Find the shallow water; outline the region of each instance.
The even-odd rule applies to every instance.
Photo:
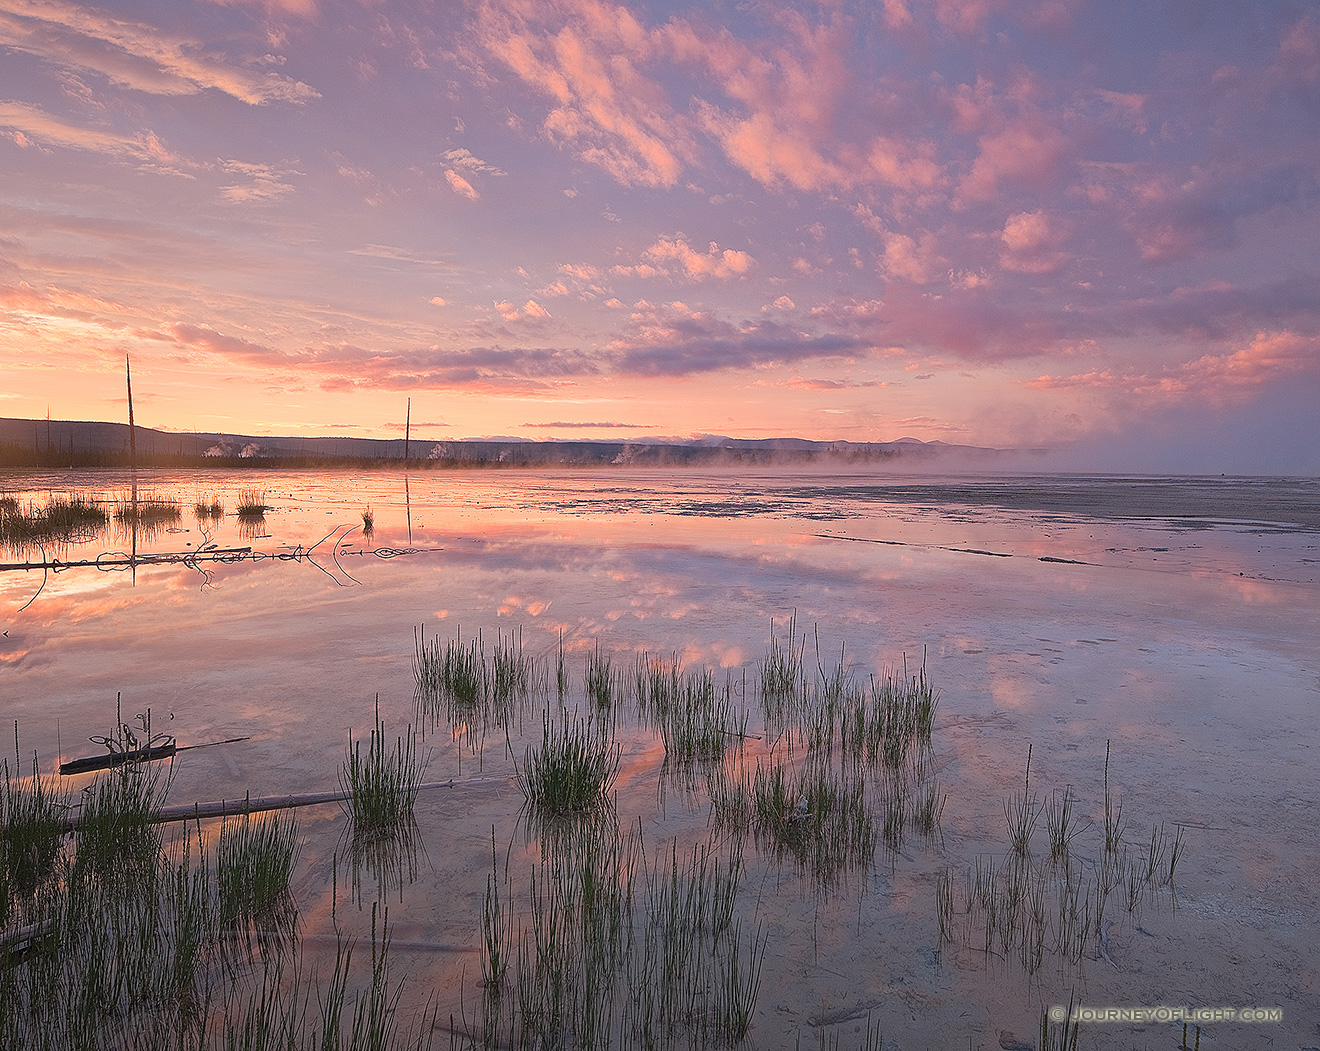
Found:
[[[826,669],[843,653],[861,672],[924,664],[940,695],[933,751],[947,798],[941,844],[913,838],[827,895],[750,846],[746,912],[770,937],[751,1039],[759,1047],[816,1046],[822,1026],[845,1047],[859,1046],[869,1015],[891,1047],[992,1047],[1035,1042],[1042,1006],[1075,1000],[1093,1006],[1282,1007],[1283,1022],[1206,1026],[1219,1047],[1305,1047],[1320,1043],[1314,839],[1320,825],[1311,780],[1320,692],[1320,551],[1314,481],[1047,479],[907,479],[679,473],[279,473],[142,476],[140,486],[183,499],[177,530],[136,537],[137,555],[250,547],[242,560],[69,568],[0,572],[0,717],[18,722],[22,751],[44,764],[97,751],[85,738],[111,731],[118,692],[126,719],[145,709],[184,746],[246,735],[251,741],[182,753],[175,762],[171,802],[334,789],[346,742],[369,731],[375,700],[392,731],[414,720],[412,657],[415,628],[442,636],[521,630],[526,651],[552,660],[563,637],[578,699],[588,651],[670,654],[747,679],[753,733],[762,719],[751,684],[774,622],[817,628]],[[1175,907],[1166,892],[1134,914],[1115,908],[1105,949],[1071,965],[1051,956],[1034,976],[1003,954],[937,943],[934,877],[1006,848],[1004,798],[1020,789],[1030,744],[1032,786],[1043,796],[1071,785],[1087,818],[1102,823],[1105,742],[1112,742],[1110,777],[1137,845],[1160,823],[1186,830]],[[390,897],[397,966],[409,974],[405,1010],[434,994],[456,1014],[476,998],[479,925],[492,834],[515,868],[530,856],[510,759],[541,734],[539,715],[481,748],[442,725],[427,737],[430,779],[492,775],[489,786],[424,794],[418,815],[427,852],[416,882]],[[623,826],[639,822],[648,850],[705,836],[706,800],[664,779],[658,737],[623,724],[618,808]],[[344,820],[335,806],[301,811],[302,853],[295,891],[308,952],[328,951],[332,860]],[[115,496],[128,488],[126,474],[0,475],[0,490],[40,500],[51,491]],[[1112,1022],[1082,1041],[1109,1047],[1174,1047],[1180,1026]],[[134,536],[113,525],[93,543],[46,551],[64,562],[135,550]],[[232,512],[239,489],[267,490],[265,521],[242,531]],[[214,491],[231,513],[203,532],[191,503]],[[38,559],[30,550],[0,552],[0,563]],[[360,511],[371,506],[376,529],[364,538]],[[1094,854],[1095,827],[1078,841]]]

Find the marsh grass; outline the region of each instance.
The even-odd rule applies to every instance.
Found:
[[[298,834],[296,818],[273,813],[223,820],[216,845],[216,869],[220,925],[229,933],[242,936],[250,946],[254,939],[264,954],[271,946],[278,953],[292,943],[296,925],[297,911],[291,890],[292,871],[298,856]]]
[[[395,1016],[403,984],[392,982],[387,965],[389,923],[372,921],[371,971],[350,1000],[347,996],[352,945],[341,938],[334,972],[326,982],[301,967],[296,941],[284,936],[282,952],[269,953],[263,940],[262,964],[254,969],[229,949],[234,932],[246,926],[264,940],[273,928],[292,935],[290,873],[296,859],[296,832],[292,818],[226,820],[208,849],[199,827],[194,837],[186,828],[168,845],[145,819],[169,782],[153,770],[130,764],[101,777],[84,793],[81,818],[70,825],[43,785],[40,807],[48,826],[56,816],[73,841],[54,858],[53,871],[26,905],[24,919],[38,932],[29,951],[0,960],[0,1046],[31,1051],[114,1048],[281,1051],[295,1048],[421,1050],[432,1044],[435,1016],[423,1014],[415,1032],[401,1029]],[[6,819],[36,805],[18,798],[32,789],[7,777],[3,788]]]
[[[198,495],[195,499],[193,507],[195,516],[200,520],[218,519],[223,518],[225,511],[224,505],[218,494],[212,493]]]
[[[375,720],[364,757],[361,740],[350,740],[339,775],[341,787],[348,795],[342,806],[349,819],[345,833],[355,889],[360,893],[360,875],[364,868],[373,875],[381,888],[396,882],[401,894],[404,882],[414,880],[421,841],[415,813],[415,803],[427,761],[417,750],[416,735],[411,725],[390,744],[380,717],[377,697]]]
[[[603,709],[610,707],[614,699],[617,677],[612,666],[612,660],[609,654],[602,655],[597,639],[594,648],[586,657],[585,686],[587,698],[598,708]]]
[[[1122,800],[1115,801],[1111,793],[1109,781],[1110,743],[1107,740],[1104,773],[1104,813],[1105,825],[1104,848],[1106,855],[1117,855],[1122,845]]]
[[[847,869],[868,866],[873,859],[877,836],[867,802],[864,781],[846,768],[838,771],[820,762],[808,762],[789,770],[781,762],[757,763],[753,776],[711,781],[711,821],[718,831],[751,831],[759,845],[783,859],[792,858],[803,873],[821,885],[830,886]]]
[[[483,916],[481,965],[483,982],[496,998],[503,987],[505,976],[509,966],[512,935],[509,908],[507,884],[508,875],[506,866],[505,876],[506,888],[505,897],[501,899],[495,840],[495,829],[492,825],[492,870],[487,879]]]
[[[17,777],[11,778],[8,760],[0,764],[0,868],[0,928],[7,922],[15,906],[27,905],[57,875],[57,862],[61,855],[64,826],[69,806],[68,796],[41,777],[36,756],[33,755],[31,776],[25,784]]]
[[[562,704],[569,688],[569,677],[564,657],[564,633],[562,627],[560,631],[556,665],[556,684],[557,694]]]
[[[558,826],[555,834],[541,837],[540,863],[533,865],[519,931],[509,964],[509,990],[487,981],[479,1016],[464,1025],[462,1047],[603,1048],[612,1046],[658,1048],[726,1046],[745,1039],[758,997],[766,940],[759,926],[750,931],[737,911],[742,878],[742,855],[736,842],[725,852],[701,844],[685,855],[672,843],[651,866],[646,864],[639,824],[623,833],[611,813],[601,812],[583,821]]]
[[[1074,1000],[1071,994],[1064,1019],[1060,1022],[1051,1022],[1048,1010],[1043,1010],[1041,1015],[1038,1051],[1077,1051],[1080,1032],[1080,1020],[1073,1020]]]
[[[838,695],[841,711],[839,721],[840,745],[844,753],[865,764],[895,770],[930,753],[935,713],[938,706],[938,692],[929,681],[923,664],[916,674],[909,676],[905,665],[901,674],[892,673],[869,677],[869,691],[840,688],[836,680],[826,683],[825,696]]]
[[[1086,831],[1090,826],[1089,822],[1080,826],[1074,811],[1076,800],[1069,785],[1062,794],[1055,791],[1046,809],[1046,821],[1050,844],[1050,858],[1052,862],[1066,864],[1071,857],[1071,844],[1076,837]]]
[[[948,795],[941,792],[939,781],[932,780],[924,783],[917,792],[913,820],[916,828],[928,841],[943,840],[941,822]]]
[[[771,620],[769,651],[759,666],[759,683],[767,721],[782,719],[791,709],[805,683],[803,671],[803,654],[805,647],[805,637],[798,639],[796,632],[796,610],[788,621],[787,639],[776,638],[774,622]]]
[[[530,811],[538,818],[554,818],[597,811],[610,805],[610,792],[618,771],[620,751],[608,729],[592,722],[566,717],[553,723],[547,710],[544,714],[542,743],[539,749],[528,747],[521,764],[515,772],[516,781]]]
[[[86,876],[130,886],[153,875],[162,849],[162,828],[151,820],[153,812],[164,800],[172,773],[172,764],[163,778],[159,767],[128,763],[103,774],[83,790],[75,840],[74,867],[77,876]]]
[[[165,526],[180,521],[182,517],[182,504],[177,498],[153,493],[140,494],[135,502],[131,496],[120,494],[113,516],[118,523],[129,524]]]
[[[455,638],[442,641],[437,638],[426,639],[423,626],[414,630],[414,651],[413,664],[416,700],[419,716],[433,721],[446,717],[455,728],[461,725],[480,735],[490,723],[506,729],[531,697],[545,690],[545,676],[532,656],[524,652],[521,630],[498,633],[488,658],[482,633],[464,643],[460,627]]]
[[[731,682],[727,679],[722,690],[718,690],[708,668],[673,675],[663,706],[657,703],[653,691],[650,709],[657,717],[659,731],[665,747],[667,761],[679,764],[719,760],[731,743],[741,743],[746,734],[747,713],[733,701]]]
[[[110,521],[106,511],[94,501],[78,496],[69,498],[53,497],[44,505],[29,504],[25,511],[14,496],[0,497],[0,543],[15,547],[46,541],[71,542],[93,538]]]
[[[1004,801],[1003,807],[1008,826],[1010,850],[1018,857],[1027,857],[1030,853],[1030,840],[1038,821],[1041,807],[1030,790],[1030,767],[1033,747],[1029,744],[1023,791],[1015,794]]]
[[[1118,833],[1118,809],[1109,793],[1107,773],[1111,750],[1107,744],[1105,785],[1108,819],[1092,852],[1074,847],[1074,842],[1093,827],[1073,816],[1078,803],[1070,786],[1055,792],[1045,813],[1051,841],[1050,858],[1037,864],[1022,846],[1032,825],[1030,778],[1030,747],[1023,791],[1004,803],[1009,827],[1009,842],[1003,860],[978,856],[966,870],[961,898],[937,886],[936,905],[942,946],[950,930],[957,934],[952,946],[976,946],[988,955],[1017,956],[1026,972],[1034,975],[1043,964],[1047,947],[1063,961],[1078,964],[1089,954],[1093,959],[1103,956],[1117,896],[1130,923],[1136,923],[1144,905],[1166,884],[1176,908],[1171,872],[1184,848],[1180,828],[1171,838],[1162,824],[1152,827],[1147,848],[1134,858]],[[962,924],[946,917],[947,912],[957,913],[960,907],[965,911]]]
[[[264,517],[266,511],[271,509],[267,502],[267,491],[253,488],[244,488],[239,490],[237,496],[236,515],[240,520],[255,521]]]
[[[361,511],[362,529],[364,536],[369,538],[374,534],[375,523],[374,512],[369,504]]]

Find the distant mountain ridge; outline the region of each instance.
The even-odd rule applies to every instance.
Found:
[[[924,461],[955,455],[982,460],[999,456],[1007,451],[903,437],[891,442],[818,441],[793,437],[750,439],[705,435],[692,439],[634,438],[616,441],[593,439],[441,439],[414,437],[407,443],[408,461],[420,466],[651,465],[778,463]],[[312,465],[356,461],[384,465],[405,459],[405,439],[338,437],[261,436],[216,432],[172,432],[137,426],[135,438],[138,462],[144,466],[204,466],[210,464]],[[0,463],[11,465],[126,466],[129,454],[129,427],[125,423],[0,418]]]

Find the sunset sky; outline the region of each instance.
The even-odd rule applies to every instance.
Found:
[[[952,0],[609,2],[605,0],[225,0],[77,4],[59,0],[0,0],[0,416],[124,420],[124,355],[132,356],[137,422],[173,430],[398,437],[408,397],[420,438],[780,436],[877,441],[906,437],[1000,447],[1048,446],[1078,467],[1320,472],[1320,6],[1294,0],[1139,2]]]

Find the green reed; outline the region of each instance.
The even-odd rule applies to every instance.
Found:
[[[108,514],[97,503],[78,496],[70,498],[53,497],[44,505],[40,506],[30,503],[24,511],[15,496],[0,497],[0,543],[16,545],[45,541],[57,541],[70,542],[93,537],[97,531],[108,524]]]
[[[236,515],[241,520],[256,520],[264,517],[265,512],[271,509],[267,502],[267,491],[253,488],[244,488],[239,490],[237,496]]]
[[[217,493],[200,494],[195,499],[193,507],[194,513],[199,520],[214,519],[219,519],[223,517],[225,512],[224,504]]]
[[[291,815],[286,818],[276,814],[224,819],[216,846],[216,868],[219,897],[219,921],[226,930],[243,935],[250,942],[253,931],[263,952],[268,944],[280,950],[293,938],[297,912],[291,889],[292,872],[298,856],[298,833],[296,819]]]
[[[68,795],[41,778],[36,756],[33,755],[31,779],[25,785],[11,776],[8,761],[0,763],[0,906],[0,928],[6,923],[15,904],[28,902],[55,877],[57,862],[61,854],[65,823],[69,807]]]
[[[527,748],[521,765],[515,771],[516,781],[530,809],[539,816],[554,817],[596,810],[609,804],[609,792],[617,775],[620,753],[609,732],[590,723],[569,718],[553,724],[547,711],[544,715],[542,744],[539,749]]]

